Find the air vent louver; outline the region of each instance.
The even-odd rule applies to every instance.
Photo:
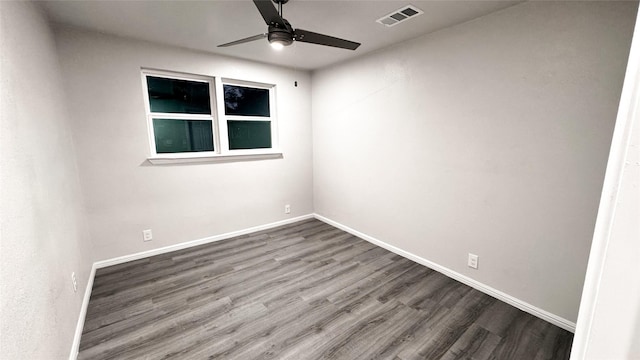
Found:
[[[423,14],[423,11],[419,9],[412,5],[409,5],[392,12],[381,18],[375,21],[388,27],[394,26],[402,22],[417,16]]]

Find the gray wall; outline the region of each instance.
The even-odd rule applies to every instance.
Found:
[[[312,212],[312,163],[310,109],[310,74],[287,69],[181,49],[69,29],[58,29],[57,34],[58,48],[69,104],[81,178],[93,243],[98,261],[287,219]],[[280,145],[284,155],[283,159],[237,162],[161,166],[148,164],[149,146],[140,71],[144,67],[276,84]],[[154,239],[150,242],[142,242],[142,229],[153,229]],[[284,215],[284,204],[291,204],[291,214]]]
[[[602,183],[638,3],[628,2],[527,2],[458,26],[452,27],[313,74],[314,207],[317,213],[490,286],[565,319],[575,322],[577,313]],[[478,271],[465,267],[468,252],[480,255]]]
[[[29,2],[0,2],[0,61],[1,95],[0,116],[0,192],[1,231],[0,250],[0,349],[2,359],[60,359],[68,357],[91,265],[90,241],[86,227],[74,152],[53,35],[44,16]],[[71,277],[73,270],[78,275],[78,293],[73,292]]]

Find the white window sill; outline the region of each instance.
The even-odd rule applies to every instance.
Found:
[[[184,155],[165,155],[167,156],[160,155],[147,158],[150,163],[156,165],[178,164],[197,163],[208,163],[231,162],[262,160],[283,158],[282,152],[276,151],[272,152],[259,153],[245,154],[225,154],[209,155],[211,154],[203,155],[194,154]]]

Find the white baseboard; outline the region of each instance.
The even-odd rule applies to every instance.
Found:
[[[150,250],[105,260],[102,260],[95,263],[97,269],[128,262],[175,251],[209,243],[227,239],[256,232],[304,220],[314,218],[314,214],[308,214],[302,216],[253,227],[237,231],[222,234],[185,242],[160,248]]]
[[[81,337],[83,330],[84,323],[91,294],[96,271],[96,265],[95,262],[92,266],[88,279],[78,319],[75,333],[69,358],[69,360],[76,360],[78,355]]]
[[[528,313],[544,320],[568,331],[575,332],[576,323],[568,320],[544,310],[489,286],[450,269],[425,259],[421,257],[396,247],[330,219],[318,214],[314,214],[315,218],[328,224],[352,234],[367,241],[434,270],[440,272],[446,276],[465,284],[484,293],[500,300]]]

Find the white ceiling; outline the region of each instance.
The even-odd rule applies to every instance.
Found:
[[[226,48],[216,48],[220,44],[266,32],[267,26],[251,0],[177,1],[105,1],[87,0],[82,1],[48,1],[41,3],[52,21],[111,34],[193,49],[301,69],[311,70],[320,68],[389,46],[393,44],[473,19],[515,4],[520,1],[500,1],[478,0],[465,1],[451,0],[439,1],[363,0],[291,0],[284,6],[283,15],[293,26],[362,43],[360,47],[354,51],[297,42],[281,51],[272,50],[265,39]],[[385,15],[410,3],[426,13],[392,27],[386,27],[374,21]]]

